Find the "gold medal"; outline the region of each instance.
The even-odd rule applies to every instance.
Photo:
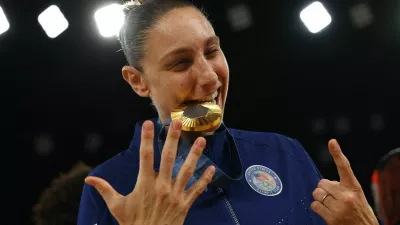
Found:
[[[184,104],[180,106],[171,112],[171,119],[173,120],[178,119],[182,121],[182,131],[194,131],[198,132],[210,130],[212,128],[220,124],[222,115],[222,110],[218,105],[213,102],[204,102],[199,104],[194,103],[190,104]]]

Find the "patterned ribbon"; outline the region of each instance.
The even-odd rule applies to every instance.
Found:
[[[224,149],[229,151],[231,160],[234,160],[232,171],[233,176],[232,177],[228,175],[213,162],[210,158],[203,154],[200,157],[196,165],[195,170],[188,183],[186,189],[190,188],[202,175],[207,168],[212,165],[216,168],[215,173],[212,179],[210,184],[220,187],[224,186],[227,182],[231,181],[240,180],[243,174],[241,161],[238,154],[236,144],[232,136],[226,128],[227,137],[224,144]],[[187,157],[194,142],[181,137],[178,144],[178,149],[176,158],[175,162],[173,166],[172,177],[176,178],[186,158]],[[161,152],[164,146],[167,130],[165,127],[171,125],[169,124],[173,121],[170,119],[163,125],[159,119],[158,124],[162,126],[162,128],[158,136],[158,141],[159,149]],[[225,126],[222,122],[221,126]]]

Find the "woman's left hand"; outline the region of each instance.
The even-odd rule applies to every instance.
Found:
[[[323,179],[318,183],[318,187],[313,192],[314,201],[311,205],[312,210],[322,217],[328,225],[377,225],[379,224],[375,215],[372,209],[368,204],[361,186],[354,175],[348,160],[342,152],[338,143],[336,140],[330,140],[328,144],[329,150],[335,162],[340,178],[340,182]]]

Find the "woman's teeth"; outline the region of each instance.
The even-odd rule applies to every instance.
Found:
[[[218,91],[218,90],[214,92],[211,99],[214,100],[217,98],[219,92]]]
[[[209,102],[213,102],[214,104],[216,103],[216,99],[218,96],[219,91],[218,90],[216,91],[210,96],[199,99],[194,100],[190,100],[183,102],[186,103],[194,103]]]
[[[218,97],[219,91],[218,90],[215,92],[214,93],[212,96],[212,101],[215,105],[216,103],[216,101]]]

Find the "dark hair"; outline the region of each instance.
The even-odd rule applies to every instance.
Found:
[[[378,186],[379,198],[378,202],[379,206],[379,215],[383,220],[384,224],[392,225],[399,224],[400,220],[400,180],[398,179],[399,175],[400,167],[400,147],[385,154],[380,160],[377,166],[378,174]]]
[[[399,157],[400,157],[400,147],[395,149],[394,149],[390,151],[381,157],[381,158],[376,166],[378,170],[384,170],[390,160],[394,159],[396,156]]]
[[[147,32],[156,24],[157,20],[170,11],[177,8],[190,7],[197,9],[199,9],[191,3],[181,0],[152,0],[140,1],[136,0],[125,3],[125,15],[126,15],[124,24],[120,30],[119,37],[122,49],[130,66],[132,66],[141,71],[142,69],[139,62],[144,57],[144,41],[145,41]]]
[[[80,201],[83,185],[84,187],[84,180],[92,169],[84,163],[80,162],[73,166],[69,172],[61,175],[52,180],[51,185],[43,191],[37,203],[33,208],[33,220],[35,225],[71,225],[76,224]]]

